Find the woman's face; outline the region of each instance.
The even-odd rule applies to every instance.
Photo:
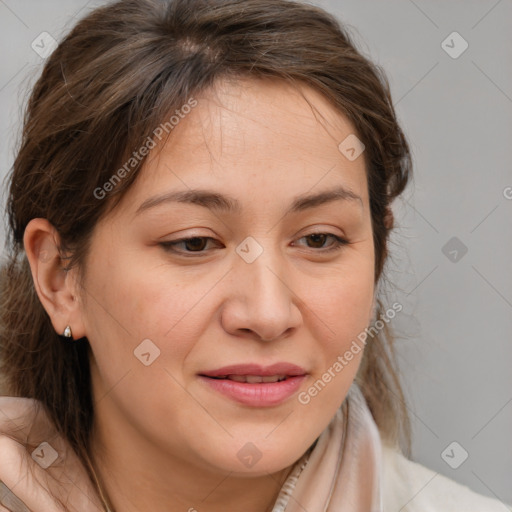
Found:
[[[235,84],[220,82],[216,90],[196,98],[197,104],[175,127],[167,144],[152,155],[119,207],[95,227],[80,308],[82,328],[92,347],[92,375],[99,432],[110,431],[109,443],[122,443],[127,452],[145,447],[144,453],[204,469],[255,475],[279,471],[297,460],[325,428],[344,399],[358,369],[362,353],[352,350],[352,359],[343,357],[371,320],[374,292],[374,252],[364,156],[349,159],[338,147],[355,129],[312,89],[302,89],[310,104],[295,90],[281,82],[252,80]]]

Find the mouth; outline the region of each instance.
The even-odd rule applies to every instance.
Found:
[[[269,383],[280,382],[285,380],[290,376],[282,375],[265,376],[257,375],[240,375],[232,374],[230,375],[211,377],[210,378],[223,380],[224,379],[231,380],[237,382],[253,384],[260,383]]]
[[[199,378],[212,390],[237,403],[253,407],[266,407],[279,405],[295,394],[308,374],[302,367],[286,363],[279,363],[274,365],[265,367],[251,364],[238,365],[226,367],[198,374]]]

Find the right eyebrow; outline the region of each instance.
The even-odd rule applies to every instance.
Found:
[[[136,212],[136,216],[147,210],[166,203],[175,202],[193,204],[214,210],[221,210],[236,214],[240,214],[242,210],[241,203],[235,198],[221,194],[215,191],[198,189],[200,190],[173,191],[147,199],[140,205]],[[285,214],[295,213],[320,206],[333,201],[359,201],[364,210],[364,205],[361,197],[345,187],[340,186],[314,194],[301,195],[295,198]]]

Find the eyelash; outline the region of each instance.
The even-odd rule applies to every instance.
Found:
[[[166,252],[172,252],[180,254],[186,257],[198,257],[195,255],[202,255],[207,251],[184,251],[176,250],[175,247],[180,244],[183,244],[192,240],[216,240],[211,237],[206,237],[198,236],[196,237],[183,238],[177,240],[158,243],[163,247]],[[329,233],[318,232],[303,236],[299,240],[317,235],[324,235],[334,240],[334,243],[330,245],[327,249],[322,248],[318,249],[312,248],[315,252],[323,253],[324,254],[338,251],[350,243],[348,240],[333,234]]]

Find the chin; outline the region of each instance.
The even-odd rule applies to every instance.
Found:
[[[314,441],[309,442],[303,439],[298,439],[299,435],[277,436],[271,440],[260,437],[254,441],[250,441],[247,435],[244,440],[238,440],[232,439],[223,446],[212,443],[212,447],[216,452],[204,453],[200,454],[209,465],[214,467],[221,473],[231,473],[231,476],[244,477],[258,477],[283,471],[293,465],[304,453]],[[221,448],[221,453],[217,450]]]

